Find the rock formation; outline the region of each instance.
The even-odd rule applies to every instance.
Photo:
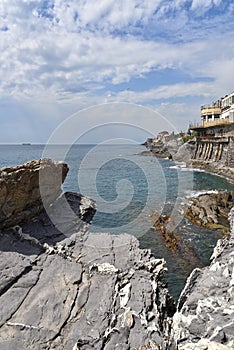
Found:
[[[228,215],[231,209],[234,205],[234,191],[216,191],[212,193],[202,194],[197,197],[190,199],[190,203],[187,207],[185,211],[185,216],[189,219],[196,224],[210,228],[224,228],[223,221],[228,219]],[[229,231],[229,227],[226,227],[228,231]]]
[[[95,202],[77,193],[61,193],[59,186],[51,184],[51,192],[45,192],[52,201],[48,209],[43,209],[39,194],[38,170],[45,167],[48,174],[62,171],[63,176],[54,176],[61,185],[67,171],[66,165],[45,160],[10,169],[3,170],[1,189],[10,188],[9,193],[4,190],[0,193],[1,208],[7,198],[11,208],[15,208],[16,218],[12,209],[9,216],[1,209],[0,256],[0,350],[49,350],[53,349],[60,350],[134,350],[190,350],[233,349],[234,343],[234,271],[234,248],[234,209],[230,212],[229,217],[232,227],[230,240],[219,241],[212,257],[211,265],[202,269],[195,269],[190,276],[178,302],[177,311],[162,279],[165,268],[165,261],[152,256],[150,251],[140,249],[136,238],[126,234],[116,236],[105,233],[88,233],[88,225],[95,212]],[[18,205],[20,195],[14,196],[14,188],[20,193],[20,182],[25,189],[24,198],[31,200]],[[33,188],[34,202],[30,195]]]
[[[173,156],[173,160],[175,161],[182,162],[186,162],[186,163],[190,161],[193,157],[195,149],[195,142],[193,141],[188,141],[180,146],[177,151]]]
[[[13,213],[8,218],[7,229],[0,231],[0,301],[1,305],[0,316],[0,350],[28,349],[39,350],[45,349],[72,350],[103,349],[107,350],[118,349],[166,349],[169,338],[172,316],[175,310],[174,303],[161,279],[165,269],[165,260],[153,258],[149,250],[139,250],[137,238],[127,235],[92,234],[87,231],[87,223],[91,220],[95,210],[94,202],[80,195],[73,193],[65,193],[52,203],[49,211],[42,210],[33,220],[29,221],[20,218],[20,224],[16,222]],[[26,172],[32,167],[28,165],[20,167]],[[9,178],[17,176],[9,169]],[[53,170],[57,164],[51,163]],[[8,179],[5,175],[5,182],[8,183]],[[44,166],[44,162],[36,163]],[[64,211],[64,203],[68,204]],[[19,168],[14,168],[16,174]],[[10,198],[15,198],[12,193]],[[31,188],[27,182],[27,188]]]
[[[38,214],[44,207],[41,197],[40,189],[44,191],[45,196],[44,200],[49,204],[53,202],[61,193],[61,185],[65,178],[68,171],[68,166],[61,162],[55,163],[48,159],[44,159],[42,160],[35,160],[19,166],[1,168],[0,173],[0,229],[25,221],[30,220]],[[39,188],[40,175],[42,180],[42,186]]]
[[[113,236],[106,234],[88,234],[77,233],[72,236],[53,246],[46,243],[42,244],[22,231],[0,234],[1,247],[5,247],[0,256],[1,276],[1,318],[0,349],[8,350],[19,349],[111,349],[124,349],[137,348],[141,345],[151,344],[153,349],[166,349],[167,340],[169,336],[171,317],[174,311],[172,301],[165,287],[161,281],[161,276],[165,268],[163,260],[153,258],[149,251],[139,250],[137,240],[129,235]]]
[[[179,148],[183,143],[182,139],[181,138],[177,139],[175,138],[163,143],[163,141],[159,139],[147,139],[146,143],[146,147],[151,151],[152,155],[153,155],[159,158],[167,158],[171,159],[177,152]]]
[[[212,256],[210,266],[200,269],[195,269],[188,279],[185,287],[178,302],[177,311],[173,319],[173,333],[172,338],[174,343],[172,347],[181,350],[201,350],[205,349],[210,350],[214,349],[221,350],[234,349],[234,230],[233,226],[234,220],[234,209],[229,215],[231,226],[231,236],[230,240],[219,240]]]
[[[166,215],[161,214],[155,211],[151,212],[152,223],[155,228],[157,233],[161,236],[167,248],[170,252],[170,254],[174,255],[177,261],[177,263],[183,266],[184,271],[186,270],[188,275],[195,267],[203,266],[202,264],[190,243],[186,240],[181,238],[181,236],[176,232],[175,225],[173,222],[173,220]]]

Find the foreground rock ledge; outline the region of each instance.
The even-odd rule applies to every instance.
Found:
[[[106,234],[75,234],[71,237],[52,247],[46,244],[40,246],[39,242],[27,241],[21,242],[10,232],[8,238],[6,234],[0,235],[0,241],[1,247],[5,246],[5,251],[1,251],[0,258],[1,278],[0,349],[8,350],[19,349],[67,349],[120,349],[137,349],[142,345],[148,345],[147,349],[166,349],[170,332],[171,318],[175,310],[172,300],[161,280],[165,267],[164,259],[154,259],[148,250],[139,249],[138,242],[134,237],[127,235],[114,236]]]

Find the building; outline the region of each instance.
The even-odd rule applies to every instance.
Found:
[[[210,138],[215,137],[225,137],[234,136],[234,92],[230,94],[223,97],[210,105],[201,106],[201,125],[190,125],[189,128],[191,132],[196,134],[201,137],[206,137]]]
[[[196,138],[196,148],[193,159],[210,162],[218,162],[222,161],[226,166],[234,167],[234,92],[223,97],[209,105],[205,106],[201,106],[201,125],[190,125],[189,130]]]

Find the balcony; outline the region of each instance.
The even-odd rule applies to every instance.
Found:
[[[229,119],[218,119],[214,121],[203,121],[203,122],[202,126],[205,127],[210,127],[218,125],[225,125],[230,124],[230,123]]]
[[[202,116],[209,115],[216,115],[214,114],[220,115],[221,113],[221,108],[219,107],[212,106],[208,107],[206,106],[202,106],[201,109],[201,114]]]
[[[224,125],[232,124],[233,126],[233,122],[229,121],[229,119],[218,119],[214,121],[203,121],[200,125],[199,123],[189,124],[189,129],[193,130],[202,129],[206,128],[213,127],[220,125]]]

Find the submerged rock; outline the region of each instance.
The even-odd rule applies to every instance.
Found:
[[[159,213],[155,211],[155,210],[151,212],[152,223],[155,228],[157,233],[161,236],[167,248],[171,254],[175,256],[179,265],[183,266],[184,271],[187,271],[188,275],[195,267],[200,267],[202,266],[201,262],[195,252],[189,241],[182,238],[176,231],[176,227],[171,218],[165,215]]]

